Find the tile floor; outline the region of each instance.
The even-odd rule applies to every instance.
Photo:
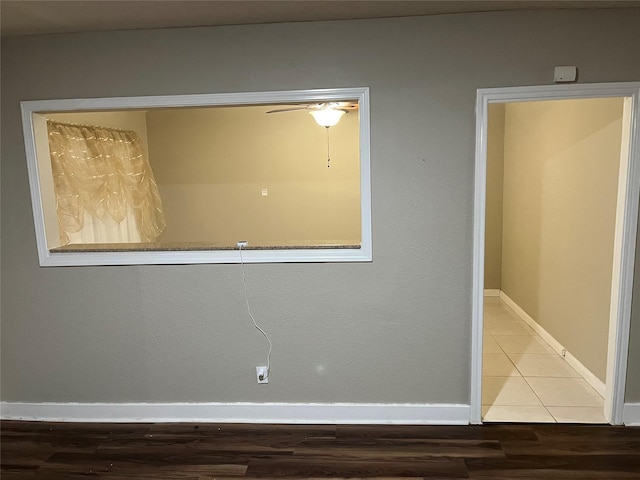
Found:
[[[483,422],[605,423],[603,398],[558,354],[505,304],[497,297],[485,297],[483,348],[482,411]]]

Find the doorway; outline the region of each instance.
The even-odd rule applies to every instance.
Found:
[[[484,314],[485,300],[485,232],[487,209],[486,197],[487,187],[488,116],[490,105],[507,103],[577,99],[603,99],[607,97],[620,97],[624,105],[623,136],[623,146],[620,156],[620,175],[618,181],[618,199],[613,198],[615,215],[611,222],[615,229],[612,271],[610,286],[610,306],[608,331],[609,343],[603,347],[606,358],[606,380],[604,384],[604,417],[609,423],[618,424],[622,422],[622,415],[628,344],[632,279],[635,247],[640,179],[636,173],[640,165],[638,150],[638,99],[640,92],[640,83],[624,83],[620,84],[602,84],[491,89],[479,90],[477,101],[476,174],[474,216],[473,315],[472,350],[471,423],[482,423],[482,354],[483,328],[485,321],[496,322],[496,320],[485,320]],[[527,320],[528,314],[506,294],[490,299],[486,305],[491,314],[505,315],[510,311],[515,314],[514,321]],[[559,353],[567,351],[542,336]],[[521,322],[522,327],[535,327],[535,319],[531,323]],[[635,125],[634,130],[630,131],[629,125]],[[544,349],[544,340],[539,348]],[[544,357],[546,362],[552,357]],[[504,316],[499,322],[508,318]]]

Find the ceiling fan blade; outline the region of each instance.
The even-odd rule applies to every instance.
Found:
[[[356,102],[338,102],[336,109],[345,110],[356,110],[359,108],[359,104]]]
[[[286,112],[304,110],[320,110],[324,108],[334,108],[332,109],[347,111],[352,110],[356,110],[360,107],[357,102],[332,102],[328,103],[312,103],[300,104],[288,108],[284,108],[271,110],[266,112],[267,114],[274,113]]]
[[[296,106],[298,107],[285,108],[281,109],[277,109],[265,112],[268,114],[273,113],[287,112],[302,110],[306,110],[309,108],[306,106]]]

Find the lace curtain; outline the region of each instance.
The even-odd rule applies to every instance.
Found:
[[[151,168],[143,150],[140,139],[135,132],[96,126],[88,126],[62,123],[48,120],[48,132],[53,176],[57,202],[57,215],[61,244],[76,243],[106,243],[153,242],[165,228],[165,222],[160,195]]]

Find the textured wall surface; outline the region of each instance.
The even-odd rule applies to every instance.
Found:
[[[477,88],[551,83],[554,65],[579,65],[581,82],[631,81],[640,79],[640,60],[637,51],[640,10],[470,14],[418,18],[60,35],[2,40],[2,400],[68,402],[199,402],[220,401],[469,403],[470,379],[474,108]],[[237,265],[90,267],[42,268],[38,266],[19,110],[19,100],[369,86],[371,91],[373,263],[363,264],[271,264],[246,266],[253,311],[274,341],[270,386],[257,386],[254,367],[264,362],[266,346],[245,315],[240,271]],[[629,367],[628,401],[640,401],[640,365]],[[640,350],[636,334],[630,348]],[[637,333],[637,313],[632,326]]]

